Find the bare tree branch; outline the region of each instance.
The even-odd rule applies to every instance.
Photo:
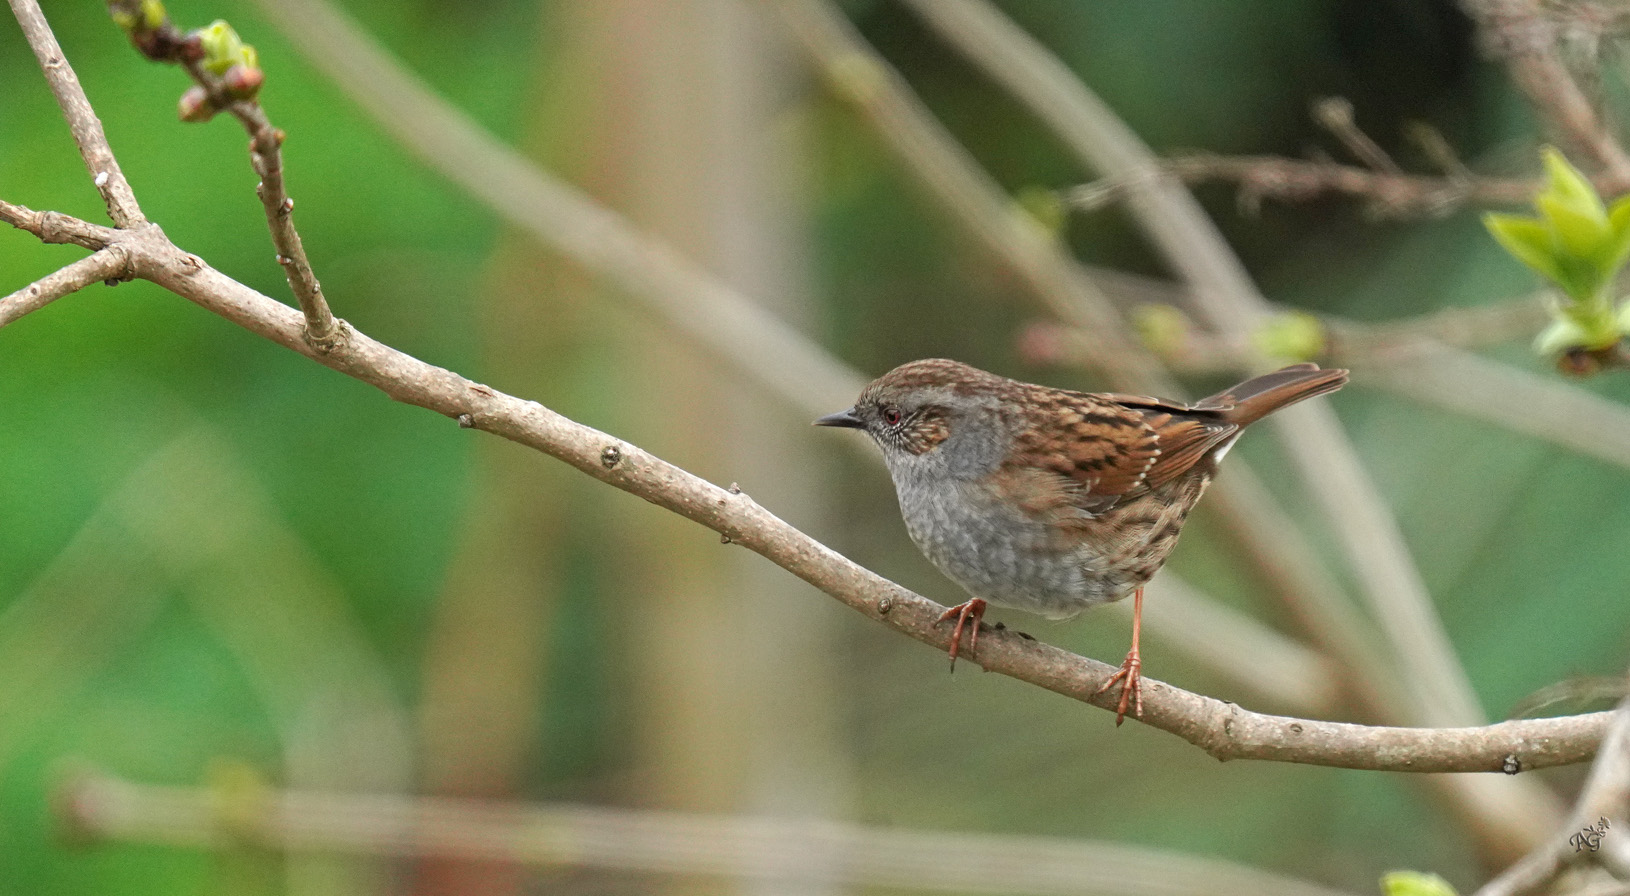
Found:
[[[1381,171],[1329,161],[1263,156],[1227,156],[1194,152],[1159,160],[1150,169],[1134,170],[1063,191],[1064,200],[1083,210],[1093,210],[1142,190],[1151,181],[1172,177],[1191,185],[1220,181],[1239,184],[1239,205],[1250,214],[1259,210],[1262,200],[1304,201],[1332,193],[1365,200],[1367,210],[1377,218],[1402,218],[1417,215],[1442,216],[1470,204],[1518,204],[1530,200],[1540,184],[1532,179],[1423,175]]]
[[[292,291],[306,318],[308,336],[318,348],[331,349],[344,332],[336,323],[293,222],[294,199],[287,192],[281,149],[285,139],[284,131],[272,125],[261,105],[257,101],[231,99],[221,84],[221,79],[210,74],[197,61],[187,61],[183,65],[195,81],[205,88],[212,101],[219,103],[241,123],[250,137],[249,147],[252,167],[261,178],[254,191],[262,203],[279,264],[284,270]]]
[[[74,140],[113,221],[121,228],[137,227],[147,222],[108,144],[99,119],[85,96],[76,76],[35,0],[10,0],[11,7],[68,123]]]
[[[30,233],[49,244],[72,244],[94,250],[102,248],[114,241],[117,231],[111,228],[95,224],[53,211],[40,212],[0,199],[0,221]]]
[[[1350,101],[1342,97],[1328,97],[1315,101],[1311,110],[1314,121],[1331,133],[1356,157],[1369,169],[1390,174],[1401,174],[1401,169],[1377,142],[1357,126],[1354,108]]]
[[[204,64],[205,51],[198,32],[183,32],[165,14],[155,24],[137,0],[110,0],[110,9],[123,16],[133,42],[148,59],[180,65],[197,85],[181,99],[182,117],[188,121],[206,121],[223,109],[239,121],[250,136],[249,149],[252,168],[261,179],[255,189],[264,209],[277,260],[306,319],[308,336],[319,348],[332,348],[335,340],[342,338],[293,222],[294,201],[287,193],[281,151],[286,134],[272,124],[256,97],[264,74],[252,60],[234,60],[224,74],[217,74]],[[231,34],[230,26],[222,22],[217,24]],[[236,79],[236,91],[229,84],[229,79]]]
[[[131,276],[129,258],[121,246],[114,244],[76,261],[22,289],[0,299],[0,328],[64,296],[97,282],[110,282],[127,279]]]

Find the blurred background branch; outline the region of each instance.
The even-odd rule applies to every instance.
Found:
[[[650,874],[774,880],[778,855],[838,856],[839,862],[805,862],[791,883],[887,888],[900,891],[1005,894],[1113,894],[1133,887],[1152,896],[1210,893],[1270,896],[1336,896],[1340,891],[1215,860],[1101,842],[975,834],[568,805],[516,805],[375,795],[259,790],[237,796],[201,789],[155,786],[84,771],[63,784],[57,796],[72,835],[88,839],[156,841],[204,849],[234,849],[248,844],[281,851],[339,851],[374,856],[410,857],[436,855],[495,860],[554,868],[591,868]]]

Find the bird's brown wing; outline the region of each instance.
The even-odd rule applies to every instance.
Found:
[[[1095,515],[1180,477],[1238,429],[1206,412],[1194,412],[1179,404],[1136,396],[1094,395],[1056,390],[1040,390],[1026,397],[1040,406],[1015,436],[1013,457],[1002,474],[1021,499],[1035,510],[1067,506]]]

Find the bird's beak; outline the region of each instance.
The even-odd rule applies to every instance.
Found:
[[[813,425],[822,426],[864,429],[865,425],[859,418],[855,416],[852,409],[827,415],[816,420]]]

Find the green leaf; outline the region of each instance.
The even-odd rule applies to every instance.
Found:
[[[1487,213],[1482,217],[1485,226],[1503,248],[1522,263],[1551,280],[1560,281],[1564,275],[1558,260],[1551,232],[1541,220],[1509,214]]]
[[[1609,280],[1611,273],[1604,270],[1592,260],[1563,252],[1556,258],[1561,274],[1556,281],[1566,295],[1576,303],[1587,303],[1600,301],[1602,288]]]
[[[1542,151],[1542,161],[1547,173],[1547,185],[1540,197],[1549,197],[1552,201],[1569,207],[1577,214],[1590,217],[1605,218],[1606,214],[1602,201],[1594,188],[1575,167],[1574,168],[1556,148],[1547,146]]]
[[[1314,315],[1297,311],[1276,315],[1252,333],[1252,342],[1259,353],[1266,357],[1280,360],[1305,361],[1316,357],[1324,351],[1327,343],[1324,325]]]
[[[1610,207],[1608,215],[1608,229],[1609,235],[1603,246],[1600,261],[1605,268],[1616,274],[1630,255],[1630,194],[1619,198]]]
[[[1605,212],[1592,214],[1554,196],[1542,194],[1535,199],[1535,204],[1546,224],[1559,241],[1562,249],[1568,253],[1582,259],[1594,259],[1609,235],[1609,225]]]
[[[1135,329],[1144,345],[1158,354],[1168,357],[1177,355],[1189,338],[1192,326],[1183,311],[1173,305],[1161,303],[1138,305],[1133,311],[1132,318]]]
[[[217,75],[224,74],[233,64],[249,64],[252,68],[255,56],[252,48],[247,47],[229,23],[218,19],[198,32],[204,52],[203,64],[206,69]]]
[[[1393,871],[1382,876],[1381,889],[1384,896],[1457,896],[1456,890],[1445,880],[1437,875],[1411,871]]]
[[[1620,334],[1614,308],[1604,295],[1599,294],[1590,300],[1571,303],[1562,309],[1563,314],[1576,325],[1583,334],[1579,346],[1590,349],[1608,348],[1618,341]]]
[[[1037,186],[1028,186],[1018,191],[1016,198],[1018,206],[1045,231],[1051,236],[1057,238],[1062,234],[1067,217],[1067,212],[1063,202],[1057,192]]]
[[[1535,338],[1534,347],[1536,353],[1547,356],[1559,354],[1567,350],[1585,346],[1589,340],[1585,331],[1572,318],[1565,316],[1558,316]]]

